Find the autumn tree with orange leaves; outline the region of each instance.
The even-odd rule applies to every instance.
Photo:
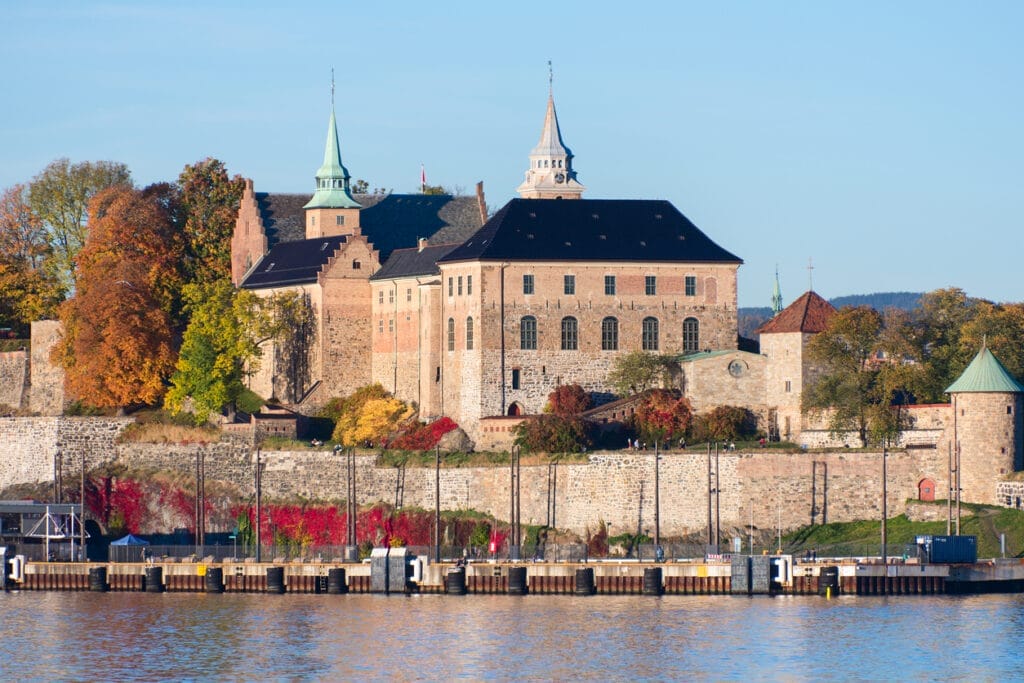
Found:
[[[125,186],[113,187],[95,196],[88,210],[93,219],[87,241],[78,255],[78,275],[75,296],[60,307],[65,336],[55,351],[65,369],[68,390],[84,403],[103,408],[126,408],[157,403],[161,399],[176,360],[175,325],[182,282],[181,264],[183,249],[180,233],[173,228],[178,196],[171,186],[163,184],[140,190]]]

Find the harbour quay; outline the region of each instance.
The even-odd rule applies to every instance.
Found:
[[[369,561],[344,563],[208,562],[97,563],[93,562],[17,562],[17,557],[9,560],[4,590],[41,591],[134,591],[157,592],[303,594],[379,593],[401,595],[419,593],[457,595],[491,594],[632,595],[784,595],[828,596],[919,595],[1024,591],[1024,561],[1016,559],[954,564],[921,563],[893,558],[883,565],[880,558],[803,560],[786,555],[737,555],[710,560],[647,562],[620,560],[557,563],[492,561],[432,562],[428,558],[383,550]]]

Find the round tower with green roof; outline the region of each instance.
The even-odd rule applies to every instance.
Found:
[[[1012,472],[1024,469],[1024,429],[1021,422],[1024,403],[1024,386],[1011,375],[987,347],[984,345],[959,378],[945,390],[952,397],[954,446],[959,445],[962,499],[969,502],[996,504],[996,483]]]

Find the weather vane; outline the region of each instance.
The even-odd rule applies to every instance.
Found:
[[[549,70],[549,94],[552,90],[553,86],[553,74],[552,61],[549,59],[547,62]]]
[[[809,290],[813,291],[813,273],[814,265],[813,267],[812,257],[809,257],[808,262],[807,271],[808,269],[809,285]]]
[[[333,109],[335,98],[335,86],[334,69],[332,66],[331,71],[331,103]]]

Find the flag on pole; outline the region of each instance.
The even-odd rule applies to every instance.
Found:
[[[426,183],[425,167],[421,163],[421,173],[420,177],[421,189],[421,193],[425,191]]]

